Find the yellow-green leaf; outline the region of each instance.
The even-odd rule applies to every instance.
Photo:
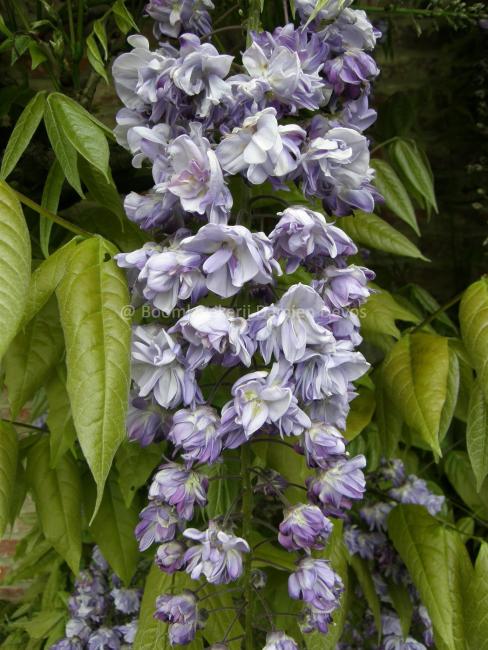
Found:
[[[459,315],[463,341],[484,391],[485,400],[488,401],[488,277],[484,277],[472,284],[465,292],[461,301]]]

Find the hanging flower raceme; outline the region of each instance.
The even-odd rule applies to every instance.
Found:
[[[165,573],[176,574],[185,591],[161,594],[155,603],[155,617],[167,623],[170,644],[187,644],[200,632],[205,638],[206,602],[218,585],[231,583],[235,620],[245,622],[245,649],[296,650],[299,646],[286,629],[277,630],[263,591],[274,553],[293,553],[295,568],[288,577],[289,598],[302,602],[301,633],[327,633],[342,593],[342,580],[326,557],[335,517],[343,519],[365,493],[364,456],[350,456],[343,432],[356,381],[370,368],[357,348],[361,341],[358,316],[353,312],[369,297],[372,272],[347,260],[359,251],[336,218],[358,209],[372,211],[375,199],[368,141],[363,132],[377,116],[369,106],[371,83],[378,71],[370,54],[378,35],[363,11],[354,10],[349,2],[329,1],[316,13],[316,0],[296,0],[297,23],[253,33],[239,63],[211,42],[210,0],[150,0],[145,12],[154,19],[155,50],[142,35],[129,38],[133,49],[117,59],[112,70],[123,107],[117,115],[116,140],[132,152],[134,166],[150,165],[154,184],[143,194],[129,193],[124,204],[128,217],[154,238],[138,250],[117,255],[119,265],[126,269],[135,307],[152,305],[151,318],[134,324],[132,360],[132,403],[127,424],[129,440],[142,446],[165,440],[165,457],[151,481],[136,533],[141,551],[154,546],[156,565]],[[408,502],[421,497],[430,509],[437,506],[419,483],[394,482],[391,497]],[[347,530],[348,539],[366,556],[371,556],[373,539],[364,540],[355,529]],[[263,443],[291,455],[289,475],[286,461],[276,468]],[[369,513],[374,540],[384,537],[380,524],[384,511]],[[206,638],[212,649],[228,648],[232,627],[220,639]],[[298,484],[292,468],[297,462],[306,474],[306,484]],[[259,612],[255,605],[255,593],[264,607]],[[303,498],[290,497],[300,487]],[[269,553],[259,554],[264,543]]]

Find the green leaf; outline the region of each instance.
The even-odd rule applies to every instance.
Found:
[[[431,618],[438,647],[448,650],[465,650],[465,614],[463,606],[467,588],[472,577],[472,568],[470,559],[459,534],[444,526],[428,514],[423,506],[399,505],[388,516],[388,532],[398,553],[406,565],[423,603],[426,607]]]
[[[76,237],[58,249],[36,268],[30,279],[26,305],[23,318],[24,325],[30,321],[47,302],[54,292],[64,276],[71,256],[75,249],[77,243],[81,240]]]
[[[387,458],[393,457],[397,449],[402,431],[402,419],[390,400],[387,392],[382,374],[381,366],[374,374],[376,405],[375,419],[378,429],[383,455]]]
[[[6,179],[16,166],[38,127],[43,116],[45,103],[45,91],[40,91],[29,102],[21,114],[11,134],[3,155],[0,171],[0,179]]]
[[[230,476],[235,475],[239,472],[240,465],[239,460],[232,459],[227,457],[222,463],[216,463],[210,467],[208,475],[211,479],[208,490],[208,502],[206,508],[206,513],[210,519],[225,516],[234,503],[240,492],[240,483],[233,479],[226,479],[225,476]]]
[[[370,423],[375,409],[375,392],[362,386],[357,389],[358,394],[351,403],[351,409],[347,417],[346,430],[344,434],[347,440],[351,441],[364,430],[366,426]]]
[[[28,47],[29,52],[31,57],[31,70],[35,70],[38,66],[46,61],[47,57],[45,53],[39,45],[39,44],[34,41],[31,41]]]
[[[47,423],[50,434],[49,438],[50,442],[51,466],[56,467],[61,459],[67,451],[73,447],[76,437],[76,432],[72,418],[71,412],[71,408],[66,388],[66,370],[64,364],[56,367],[46,386],[46,390],[48,405],[48,410]]]
[[[45,382],[59,361],[63,352],[64,344],[56,300],[54,295],[26,326],[24,330],[19,332],[8,349],[4,359],[5,377],[12,414],[14,420],[24,405],[30,400]]]
[[[18,440],[16,431],[10,424],[0,421],[0,536],[3,536],[6,527],[10,520],[10,516],[12,508],[12,502],[14,498],[18,459]]]
[[[97,236],[84,241],[75,248],[57,290],[61,319],[66,343],[67,387],[72,409],[73,418],[81,447],[98,487],[98,494],[95,512],[100,502],[104,485],[117,449],[126,438],[125,419],[128,399],[130,344],[130,324],[124,316],[124,307],[130,302],[125,278],[113,259],[116,249],[107,241]]]
[[[478,379],[474,385],[471,394],[469,406],[466,436],[467,449],[477,484],[477,490],[479,491],[483,482],[488,474],[488,406],[485,400],[482,388]]]
[[[21,322],[26,303],[30,277],[31,253],[29,233],[24,218],[20,203],[13,192],[6,183],[0,181],[0,275],[1,279],[0,294],[0,360],[16,334]]]
[[[240,623],[236,618],[236,613],[230,609],[234,604],[230,593],[225,593],[217,586],[208,584],[202,591],[202,597],[205,598],[205,608],[211,612],[207,622],[203,630],[203,635],[206,641],[210,644],[217,643],[223,639],[227,633],[227,638],[233,638],[242,635],[244,631]],[[238,640],[228,643],[230,650],[241,650],[242,644],[240,638]],[[218,610],[213,612],[210,610]]]
[[[109,147],[103,130],[94,122],[92,117],[81,105],[60,93],[53,93],[48,96],[47,103],[54,119],[65,138],[79,154],[101,173],[106,180],[110,183],[109,166]]]
[[[93,30],[99,41],[104,53],[104,59],[107,60],[108,56],[108,44],[105,23],[103,19],[97,19],[93,24]]]
[[[90,526],[90,530],[103,555],[115,573],[128,585],[135,571],[139,557],[139,552],[133,529],[137,526],[140,507],[136,502],[130,507],[126,507],[116,479],[112,477],[107,483],[99,509]],[[96,493],[95,487],[91,481],[85,487],[87,511],[92,512],[95,501]]]
[[[81,485],[77,463],[69,452],[59,462],[55,469],[50,468],[50,458],[49,441],[46,435],[40,439],[27,453],[27,473],[35,501],[38,514],[44,535],[54,548],[66,561],[74,573],[78,572],[81,553]]]
[[[51,630],[62,620],[66,618],[66,612],[63,610],[41,611],[28,620],[16,623],[15,625],[25,630],[32,639],[43,639],[48,636]]]
[[[455,351],[449,345],[449,368],[447,382],[446,398],[441,413],[439,428],[439,439],[443,440],[447,433],[454,415],[458,398],[460,383],[460,366],[458,357]]]
[[[397,138],[390,146],[389,150],[398,167],[406,179],[414,188],[436,212],[438,211],[431,172],[425,162],[422,154],[419,150],[415,142]]]
[[[475,476],[472,469],[467,453],[463,451],[452,451],[446,457],[444,468],[445,473],[448,479],[465,504],[472,510],[475,516],[488,522],[488,481],[484,481],[479,490],[477,489]]]
[[[381,621],[381,607],[376,590],[376,588],[367,562],[357,555],[353,555],[349,557],[349,563],[353,570],[356,576],[360,586],[373,615],[379,638],[381,638],[381,632],[382,628]]]
[[[424,442],[428,444],[436,454],[441,455],[439,440],[442,413],[447,399],[450,357],[448,339],[430,334],[418,333],[405,335],[391,350],[384,363],[383,370],[383,378],[391,400],[408,426],[416,432]]]
[[[87,57],[90,64],[95,71],[104,79],[107,84],[109,83],[108,75],[105,69],[104,62],[101,55],[94,36],[93,34],[89,34],[86,39],[87,51]]]
[[[167,593],[180,593],[184,590],[194,588],[196,583],[191,580],[187,574],[181,572],[171,575],[165,574],[153,563],[146,580],[140,612],[136,637],[134,643],[134,650],[172,650],[167,634],[168,624],[153,618],[157,596]],[[197,640],[184,647],[188,650],[200,650],[204,647],[201,641]]]
[[[127,219],[122,200],[112,179],[108,181],[99,174],[96,169],[85,160],[80,158],[79,163],[79,171],[82,179],[88,190],[90,198],[109,210],[119,218],[122,229],[130,230],[132,225]]]
[[[459,315],[462,338],[484,391],[485,400],[488,401],[488,277],[484,277],[472,284],[465,292],[461,301]]]
[[[126,507],[130,506],[136,494],[138,489],[144,485],[156,467],[161,461],[163,450],[162,445],[154,444],[142,448],[137,442],[131,442],[126,440],[117,451],[115,463],[119,474],[119,485]]]
[[[391,166],[386,161],[378,159],[371,159],[371,166],[376,170],[375,180],[375,184],[382,196],[384,197],[387,207],[412,228],[416,234],[420,236],[420,233],[414,209],[409,196],[404,186]]]
[[[409,292],[412,297],[423,309],[429,316],[435,313],[440,309],[440,305],[434,297],[424,288],[416,284],[408,285]],[[456,327],[448,315],[444,311],[440,311],[436,316],[434,320],[442,324],[451,330],[451,332],[457,335],[458,332]]]
[[[80,197],[84,198],[84,196],[77,167],[77,152],[68,139],[64,131],[64,125],[59,124],[57,117],[53,110],[49,98],[45,105],[44,120],[46,129],[51,145],[62,170],[68,182],[76,191]]]
[[[396,612],[400,620],[404,637],[408,636],[410,630],[413,611],[413,604],[406,586],[401,583],[397,583],[393,580],[389,580],[387,583],[388,587],[388,592]]]
[[[394,336],[393,337],[399,340],[401,333],[395,322],[397,320],[412,323],[418,323],[420,319],[417,315],[398,303],[390,293],[383,289],[377,293],[373,293],[359,310],[359,314],[363,335],[367,337],[370,333]]]
[[[55,160],[50,168],[43,191],[41,202],[41,206],[51,212],[56,214],[58,210],[60,198],[65,176],[58,160]],[[40,230],[40,248],[45,258],[49,258],[49,245],[50,235],[53,225],[53,221],[41,215],[39,224]]]
[[[375,214],[368,214],[357,210],[353,216],[341,218],[340,227],[357,243],[361,245],[397,255],[429,261],[412,242],[401,233]]]
[[[112,7],[112,11],[114,15],[114,18],[118,28],[124,35],[131,29],[138,31],[138,27],[129,11],[127,9],[125,5],[123,0],[116,0]]]
[[[476,560],[473,579],[469,587],[468,592],[466,611],[467,650],[488,650],[488,543],[482,543]]]

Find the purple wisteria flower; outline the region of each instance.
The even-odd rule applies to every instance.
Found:
[[[121,647],[119,638],[115,630],[105,627],[100,627],[99,629],[92,633],[87,642],[87,650],[117,650]]]
[[[352,9],[346,7],[341,12],[333,23],[327,26],[322,33],[328,44],[334,51],[339,52],[354,50],[364,50],[368,51],[374,49],[377,39],[381,37],[381,32],[370,23],[364,10]]]
[[[220,529],[216,522],[210,520],[208,529],[204,532],[191,528],[186,529],[182,534],[188,539],[194,540],[199,543],[188,549],[185,555],[186,570],[195,581],[203,574],[210,584],[226,584],[236,580],[241,576],[243,569],[243,563],[242,554],[250,552],[250,547],[244,539],[235,536]]]
[[[175,536],[181,519],[177,515],[175,509],[156,501],[153,501],[140,512],[140,521],[136,527],[135,531],[135,535],[139,543],[139,548],[141,552],[145,551],[154,543],[161,543],[173,540]]]
[[[114,628],[118,634],[126,644],[130,645],[134,643],[137,632],[138,626],[138,619],[134,619],[128,623],[123,625],[119,625]]]
[[[197,600],[194,594],[190,591],[184,591],[182,594],[174,595],[167,594],[159,596],[156,601],[156,610],[154,616],[155,618],[169,623],[169,627],[168,632],[171,645],[183,645],[192,641],[195,636],[198,625],[198,615]]]
[[[327,47],[323,41],[314,34],[305,30],[293,30],[293,25],[288,25],[284,28],[279,28],[272,34],[266,32],[254,35],[252,44],[242,55],[243,65],[251,77],[265,83],[273,98],[288,106],[291,113],[296,113],[298,109],[316,110],[327,102],[330,95],[327,91],[325,81],[320,75],[327,53]]]
[[[75,637],[76,638],[64,638],[58,641],[51,646],[51,650],[83,650],[85,647],[84,643],[79,639]]]
[[[360,96],[361,86],[367,83],[379,74],[379,70],[373,58],[363,51],[358,49],[349,49],[345,53],[325,62],[324,72],[328,81],[332,86],[337,95],[345,94],[349,98],[356,99]]]
[[[361,499],[366,489],[364,474],[362,470],[366,465],[366,460],[363,455],[359,455],[349,460],[341,460],[327,470],[319,472],[316,477],[312,477],[307,480],[308,493],[311,500],[321,506],[326,514],[338,516],[342,509],[349,509],[352,505],[352,501]]]
[[[292,367],[275,363],[270,372],[259,371],[245,375],[235,382],[232,389],[232,394],[234,398],[232,406],[235,422],[242,427],[246,438],[250,437],[266,423],[275,424],[283,435],[299,435],[310,423],[308,416],[299,408],[297,400],[293,393],[291,379]],[[227,432],[223,426],[223,432]]]
[[[322,612],[330,614],[338,607],[340,596],[343,590],[343,585],[341,579],[333,570],[327,560],[310,558],[305,558],[300,561],[296,570],[290,576],[288,582],[288,589],[290,597],[294,599],[300,599],[314,608]]]
[[[68,639],[72,639],[76,638],[80,640],[86,642],[91,633],[91,629],[86,620],[79,618],[72,618],[67,621],[65,628],[65,634]]]
[[[284,212],[278,214],[281,218],[269,236],[274,248],[276,259],[287,259],[286,273],[293,273],[301,263],[326,257],[333,259],[339,256],[357,254],[357,248],[349,237],[339,228],[327,223],[323,215],[317,212],[301,206],[288,207]]]
[[[240,360],[245,366],[250,367],[252,356],[256,350],[256,345],[248,330],[248,324],[244,318],[237,317],[231,309],[227,310],[219,307],[208,307],[200,305],[188,311],[170,330],[170,333],[180,333],[189,344],[186,354],[186,359],[189,367],[193,369],[205,367],[210,362],[221,362],[224,366],[237,364]]]
[[[350,554],[353,555],[357,554],[362,558],[366,560],[373,560],[385,544],[387,540],[384,534],[379,532],[374,533],[363,531],[355,526],[349,526],[345,528],[344,537],[344,542]]]
[[[352,4],[352,0],[331,0],[325,4],[325,7],[319,11],[316,17],[316,21],[319,23],[323,21],[329,21],[335,19],[340,12],[342,10]],[[316,8],[317,3],[316,0],[295,0],[295,7],[302,21],[306,23]]]
[[[206,285],[209,290],[225,298],[235,295],[248,282],[253,281],[259,284],[267,284],[272,282],[274,273],[280,276],[281,270],[273,255],[273,249],[267,237],[262,233],[252,233],[243,226],[229,226],[213,224],[202,226],[196,235],[184,239],[181,244],[182,249],[192,254],[203,255],[208,255],[203,264],[202,268],[206,278]]]
[[[185,34],[180,37],[180,57],[171,71],[171,77],[175,85],[189,96],[198,96],[198,107],[197,116],[202,117],[207,116],[212,106],[219,104],[230,92],[230,87],[224,79],[228,74],[233,60],[232,56],[219,54],[218,50],[210,43],[201,43],[197,35]]]
[[[202,125],[198,123],[190,123],[190,133],[180,135],[170,142],[166,148],[164,158],[158,158],[155,191],[161,193],[169,192],[178,198],[184,211],[207,215],[210,222],[217,223],[226,223],[232,203],[232,197],[224,181],[222,170],[216,155],[207,138],[203,137]]]
[[[266,644],[263,650],[298,650],[298,646],[294,639],[289,636],[281,631],[275,631],[268,634],[266,638]]]
[[[182,457],[187,463],[199,462],[209,464],[214,463],[220,455],[222,450],[222,434],[220,430],[220,418],[215,410],[206,404],[192,410],[188,409],[179,410],[174,414],[172,427],[168,434],[168,438],[177,448],[183,450]]]
[[[185,565],[184,557],[186,550],[186,546],[180,542],[176,541],[163,543],[157,549],[155,561],[159,568],[166,573],[172,574],[182,569]]]
[[[329,127],[328,121],[321,117],[317,117],[312,120],[309,140],[303,149],[300,159],[300,166],[296,175],[301,177],[303,191],[307,196],[321,198],[328,209],[334,214],[339,216],[351,213],[352,209],[360,209],[366,212],[372,212],[374,208],[374,198],[371,185],[374,173],[369,163],[370,157],[367,139],[355,130],[343,127]]]
[[[211,20],[209,12],[214,6],[211,0],[150,0],[145,7],[145,12],[155,20],[154,33],[156,37],[167,36],[173,38],[177,38],[181,32],[187,32],[202,35],[208,34],[211,29]]]
[[[325,303],[318,293],[311,287],[302,284],[292,285],[282,297],[279,302],[251,315],[248,320],[249,328],[252,336],[258,343],[260,351],[266,363],[270,362],[272,354],[277,361],[284,357],[289,363],[295,363],[304,357],[308,346],[316,346],[320,349],[327,349],[326,345],[334,343],[334,338],[331,332],[317,323],[317,318],[325,307]]]
[[[325,516],[317,506],[306,504],[298,504],[287,511],[284,518],[279,527],[279,533],[278,538],[281,545],[290,551],[297,550],[303,550],[320,549],[324,548],[326,542],[332,531],[333,525]]]
[[[331,309],[341,309],[347,307],[357,307],[367,299],[372,292],[367,286],[368,282],[372,281],[376,275],[367,268],[352,265],[342,268],[329,266],[324,269],[322,275],[322,279],[312,283],[317,292],[322,296]]]
[[[333,465],[337,460],[345,457],[346,445],[345,439],[338,429],[323,422],[313,421],[311,427],[305,429],[303,436],[303,450],[309,467],[326,469]]]
[[[134,614],[139,611],[141,598],[141,591],[137,589],[116,588],[111,591],[110,594],[113,598],[115,609],[121,613],[130,614]]]
[[[271,177],[278,178],[285,177],[297,168],[297,160],[300,154],[299,148],[305,137],[306,133],[302,128],[296,125],[278,125],[276,109],[269,107],[245,119],[241,127],[234,128],[232,132],[225,136],[217,147],[216,153],[223,169],[233,175],[245,171],[248,180],[253,184],[261,184]]]
[[[443,507],[445,500],[444,495],[435,495],[429,490],[425,481],[411,474],[406,480],[404,484],[399,487],[392,488],[388,491],[388,495],[393,499],[401,503],[423,505],[433,517],[437,515]]]
[[[370,531],[386,531],[387,518],[394,506],[394,503],[380,501],[364,505],[359,511],[360,517],[369,527]]]
[[[194,471],[190,470],[179,464],[171,462],[161,466],[153,478],[149,490],[149,499],[153,499],[167,504],[174,507],[178,516],[183,519],[187,520],[192,519],[195,505],[203,507],[207,502],[207,497],[208,481],[207,477]]]
[[[167,432],[168,428],[167,423],[167,415],[156,405],[151,402],[140,397],[134,397],[129,403],[126,421],[126,426],[128,439],[132,442],[137,442],[143,447],[162,440]]]
[[[203,400],[195,380],[194,372],[186,367],[180,345],[162,328],[155,325],[134,327],[132,349],[132,376],[139,389],[139,396],[144,397],[153,395],[158,404],[164,408],[174,408],[183,403],[187,405]]]

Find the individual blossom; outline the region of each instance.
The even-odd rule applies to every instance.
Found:
[[[377,39],[381,37],[381,32],[373,26],[369,20],[365,11],[347,7],[342,10],[333,23],[329,25],[323,30],[321,34],[331,49],[335,52],[341,53],[345,51],[356,50],[364,50],[368,51],[374,49]]]
[[[135,532],[135,536],[138,541],[141,553],[146,550],[154,543],[161,543],[173,540],[176,534],[180,520],[176,513],[175,509],[156,501],[152,501],[139,513],[140,521],[136,527]]]
[[[288,580],[288,589],[290,597],[294,599],[300,599],[316,609],[329,614],[333,612],[339,605],[339,599],[343,589],[343,585],[341,579],[333,570],[327,560],[317,559],[307,557],[299,562],[297,569],[291,574]]]
[[[198,625],[198,615],[197,600],[194,594],[190,591],[185,591],[181,594],[175,595],[165,594],[158,597],[156,601],[156,610],[154,616],[157,619],[169,623],[168,633],[171,645],[183,645],[189,643],[194,639]]]
[[[334,395],[347,395],[351,382],[359,378],[370,368],[362,353],[354,350],[350,342],[346,341],[337,341],[333,348],[325,351],[313,349],[307,351],[297,364],[295,372],[296,392],[304,401],[321,400]]]
[[[266,307],[250,316],[248,322],[251,334],[258,343],[260,351],[266,363],[270,362],[272,354],[277,361],[284,357],[289,363],[295,363],[304,357],[307,347],[312,346],[324,346],[334,342],[334,337],[327,329],[317,323],[317,318],[325,306],[323,299],[313,288],[302,284],[298,284],[290,287],[277,304]]]
[[[193,409],[182,409],[176,412],[173,417],[173,424],[168,434],[168,438],[177,448],[183,450],[182,457],[187,463],[199,462],[207,464],[213,464],[220,455],[222,450],[222,435],[220,431],[220,419],[214,408],[204,404]]]
[[[71,639],[78,639],[81,641],[86,642],[92,631],[86,620],[82,618],[72,618],[67,621],[65,628],[65,632],[66,638]]]
[[[245,171],[248,180],[253,184],[261,184],[271,177],[281,178],[293,172],[297,167],[297,159],[300,154],[299,148],[305,137],[305,131],[297,125],[278,125],[275,108],[269,107],[245,119],[241,127],[234,128],[232,132],[225,136],[217,147],[216,153],[223,169],[233,175]]]
[[[336,124],[334,120],[334,126],[342,126],[353,129],[361,133],[373,125],[377,118],[377,112],[369,106],[368,92],[363,91],[359,98],[345,102],[339,118]]]
[[[139,277],[142,270],[151,256],[162,251],[161,246],[153,242],[147,242],[142,248],[126,253],[119,253],[113,257],[117,262],[118,266],[126,270],[128,283],[132,292],[132,303],[144,302],[142,294],[144,283],[139,283]]]
[[[64,638],[58,641],[51,646],[50,650],[82,650],[86,647],[84,643],[78,638],[74,637],[75,638]]]
[[[332,467],[318,473],[317,477],[312,477],[307,480],[308,493],[311,500],[321,506],[326,514],[336,515],[340,514],[341,510],[351,508],[353,501],[362,498],[366,488],[364,475],[362,470],[366,464],[366,459],[362,454],[350,459],[340,460]]]
[[[210,362],[221,362],[224,366],[237,364],[240,360],[247,368],[251,363],[251,359],[256,347],[255,343],[250,335],[248,325],[245,319],[237,316],[229,309],[199,305],[185,313],[171,329],[170,333],[180,333],[189,344],[186,354],[187,363],[190,368],[203,368]]]
[[[395,505],[391,502],[378,501],[363,506],[359,511],[360,517],[368,526],[371,531],[377,530],[378,531],[386,531],[387,517]]]
[[[273,469],[266,468],[262,468],[257,475],[254,487],[255,491],[263,493],[266,496],[276,496],[284,493],[288,486],[288,481],[281,475]]]
[[[180,542],[176,541],[167,542],[159,546],[156,553],[156,563],[159,568],[166,573],[171,574],[182,569],[185,564],[184,556],[186,551],[186,546]]]
[[[235,382],[232,389],[232,394],[234,398],[233,405],[236,423],[242,427],[246,438],[250,437],[266,423],[275,424],[283,435],[299,435],[310,423],[308,416],[299,408],[297,400],[293,393],[291,381],[292,368],[277,363],[272,366],[271,372],[259,371],[245,375]]]
[[[209,290],[224,298],[230,297],[239,292],[246,282],[253,281],[259,284],[267,284],[272,282],[273,274],[281,275],[280,267],[273,257],[272,245],[263,233],[252,233],[242,225],[230,226],[211,224],[207,224],[201,228],[196,235],[184,239],[181,244],[182,248],[189,253],[208,256],[203,264],[202,269],[206,277],[206,285]]]
[[[129,403],[126,421],[126,426],[128,439],[132,442],[137,442],[141,447],[145,447],[153,443],[161,441],[164,438],[167,431],[167,416],[161,409],[150,401],[140,397],[134,397]]]
[[[243,65],[252,78],[263,80],[267,85],[272,97],[289,107],[290,112],[295,113],[301,108],[316,110],[328,100],[325,80],[319,74],[323,66],[322,59],[325,59],[327,50],[325,44],[314,34],[305,30],[296,30],[292,32],[289,25],[282,30],[277,29],[273,35],[267,32],[254,35],[253,41],[242,56]]]
[[[118,625],[114,628],[118,634],[126,644],[130,645],[134,643],[137,632],[138,626],[138,619],[134,619],[128,623],[122,625]]]
[[[208,34],[211,30],[211,20],[209,12],[214,6],[211,0],[150,0],[145,7],[146,13],[154,19],[154,33],[157,38],[164,36],[176,38],[183,32],[192,33],[199,35],[203,35]]]
[[[320,549],[324,548],[326,542],[332,531],[332,523],[325,516],[317,506],[306,504],[298,504],[289,509],[285,514],[284,520],[280,523],[278,539],[281,545],[289,551],[302,550]]]
[[[322,421],[312,421],[311,426],[304,430],[302,446],[308,466],[314,468],[318,468],[326,469],[335,463],[339,459],[345,457],[346,446],[346,442],[343,436],[338,429],[331,425],[326,424]]]
[[[323,215],[317,212],[301,206],[288,207],[284,212],[278,214],[281,218],[269,236],[274,248],[276,259],[287,259],[286,273],[293,273],[301,263],[326,257],[333,259],[339,256],[346,256],[356,254],[357,248],[349,237],[339,228],[327,223]]]
[[[160,193],[169,192],[177,197],[185,211],[207,216],[210,222],[217,223],[226,223],[232,203],[232,197],[224,181],[221,166],[207,138],[203,137],[201,123],[189,123],[190,134],[181,134],[169,143],[166,149],[166,157],[157,169],[155,190]]]
[[[175,85],[189,96],[197,96],[198,102],[197,116],[202,117],[207,116],[212,106],[218,105],[226,95],[230,93],[229,85],[224,79],[228,74],[233,60],[232,56],[219,54],[218,50],[210,43],[201,43],[198,36],[186,33],[180,37],[180,56],[171,71],[171,77]]]
[[[220,529],[216,522],[210,520],[208,529],[204,532],[191,528],[187,529],[182,533],[185,537],[199,543],[188,549],[185,555],[186,570],[195,581],[203,574],[210,584],[226,584],[235,580],[241,576],[243,569],[243,563],[242,554],[250,552],[250,547],[244,539],[235,536]]]
[[[192,518],[195,505],[205,506],[207,502],[207,497],[208,481],[207,477],[176,463],[171,462],[161,466],[154,476],[149,489],[149,499],[154,499],[175,507],[177,515],[183,519],[188,520]]]
[[[362,87],[379,74],[379,70],[373,58],[362,50],[358,49],[348,49],[345,53],[338,56],[325,62],[324,71],[325,76],[337,95],[345,94],[346,98],[356,99],[360,96]]]
[[[367,299],[372,292],[367,286],[368,282],[373,280],[375,276],[373,272],[366,268],[353,265],[342,268],[329,266],[324,269],[321,279],[312,283],[315,288],[324,299],[331,309],[341,309],[347,307],[357,307]]]
[[[350,403],[357,395],[352,384],[350,384],[346,392],[342,394],[336,394],[315,400],[313,399],[306,404],[305,410],[312,420],[322,422],[326,422],[341,430],[346,430],[346,422],[350,409]]]
[[[165,408],[174,408],[183,403],[188,405],[201,400],[201,395],[195,380],[194,372],[185,367],[180,345],[162,328],[156,325],[136,326],[133,331],[132,354],[132,377],[139,389],[139,397],[145,397],[152,394],[159,405]]]
[[[432,516],[438,515],[443,506],[445,501],[445,497],[441,495],[435,495],[429,490],[425,481],[419,478],[414,475],[410,475],[406,480],[404,484],[398,487],[391,488],[388,492],[389,496],[400,503],[421,505],[425,507]]]
[[[121,647],[119,638],[115,630],[107,627],[101,627],[90,635],[86,646],[88,650],[117,650]]]
[[[113,599],[115,609],[119,612],[126,614],[134,614],[139,611],[141,598],[141,592],[137,589],[115,588],[110,593]]]
[[[266,644],[262,650],[298,650],[298,646],[294,639],[289,636],[281,631],[275,631],[267,634],[266,640]]]
[[[358,554],[363,560],[373,560],[378,551],[388,542],[384,534],[380,532],[372,532],[364,531],[355,526],[347,526],[344,532],[344,542],[350,554],[353,555]]]
[[[142,195],[135,192],[128,193],[124,200],[124,209],[128,219],[135,223],[143,230],[151,230],[157,227],[166,227],[170,232],[182,226],[184,222],[183,213],[178,197],[168,192],[157,192],[152,190]]]
[[[395,488],[403,485],[406,479],[406,473],[404,464],[402,460],[397,458],[395,459],[385,459],[383,458],[376,473],[376,478],[380,481],[385,481],[390,482]]]
[[[367,138],[355,130],[343,127],[329,127],[328,121],[319,116],[313,118],[310,130],[310,139],[303,149],[300,160],[300,167],[296,175],[301,177],[304,194],[314,198],[319,197],[333,214],[340,216],[351,213],[353,209],[360,209],[366,212],[373,212],[375,202],[372,188],[370,184],[373,178],[374,172],[370,166],[370,156]]]
[[[186,251],[180,248],[177,238],[170,246],[149,257],[138,277],[139,282],[143,284],[143,296],[168,316],[180,300],[186,300],[190,299],[194,301],[206,294],[205,280],[201,272],[202,259],[200,255]]]

